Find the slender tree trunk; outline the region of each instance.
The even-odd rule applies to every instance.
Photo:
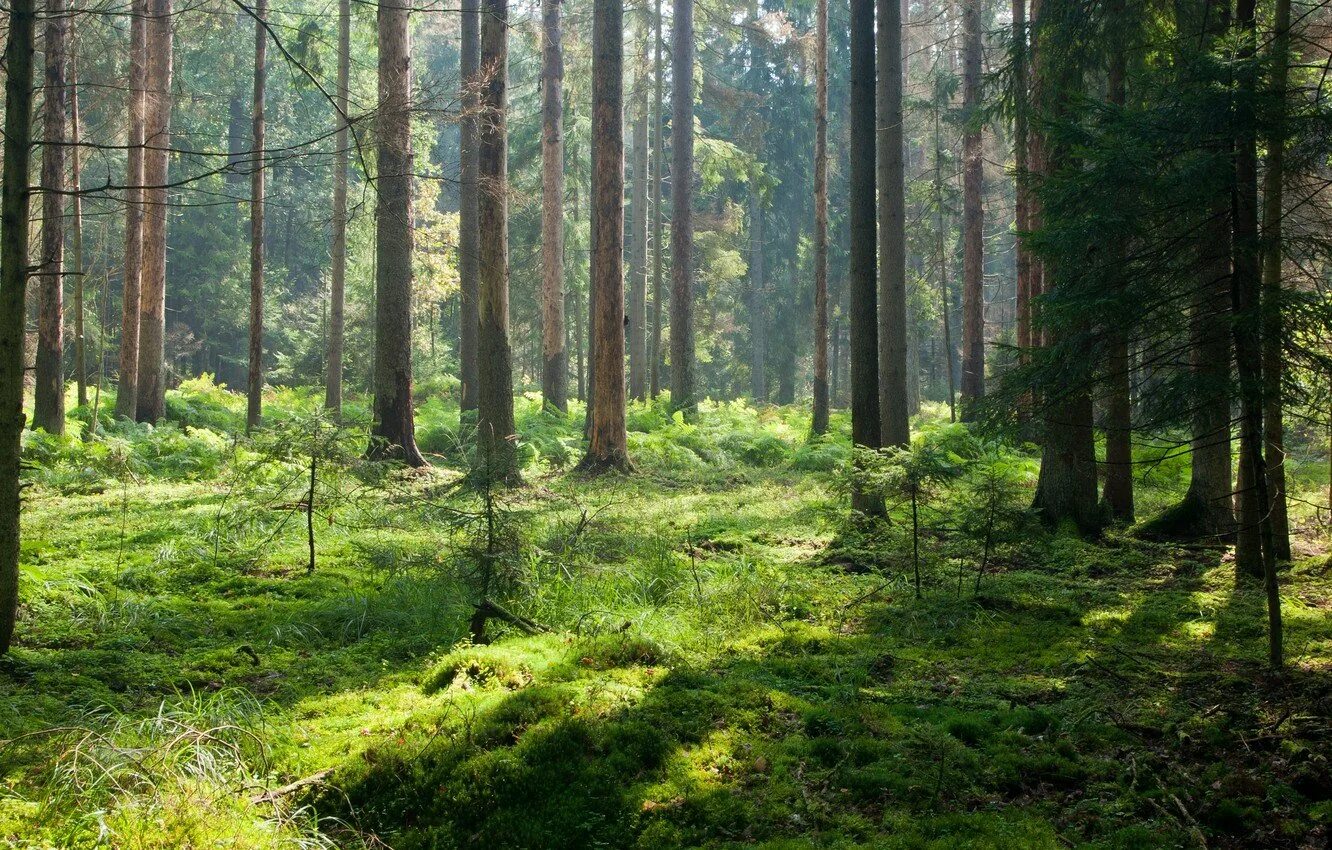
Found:
[[[460,120],[459,259],[460,299],[460,351],[461,411],[476,411],[479,404],[479,369],[478,358],[480,263],[479,205],[480,201],[479,144],[482,77],[480,71],[480,0],[462,0],[460,51],[460,70],[462,115]]]
[[[662,203],[663,163],[665,154],[663,121],[664,103],[664,77],[662,15],[662,0],[656,0],[654,22],[654,89],[651,194],[653,263],[652,304],[652,336],[650,346],[650,395],[654,399],[659,395],[662,384],[660,372],[662,367],[662,334],[664,297],[663,272],[665,252]]]
[[[1031,259],[1027,236],[1031,229],[1029,217],[1030,196],[1028,111],[1029,103],[1027,64],[1027,16],[1025,0],[1012,0],[1013,32],[1014,43],[1013,52],[1014,148],[1015,176],[1015,228],[1018,234],[1015,247],[1015,258],[1017,282],[1015,308],[1016,316],[1016,342],[1021,362],[1028,363],[1032,342],[1031,309]]]
[[[1105,406],[1106,460],[1103,501],[1109,516],[1114,522],[1131,523],[1134,519],[1134,498],[1132,468],[1132,432],[1131,363],[1128,330],[1123,325],[1111,328],[1110,350],[1108,354]],[[1108,93],[1111,104],[1122,109],[1126,103],[1127,54],[1123,34],[1115,34],[1108,77]],[[1125,0],[1110,0],[1110,15],[1122,19],[1125,14]],[[1113,248],[1122,259],[1127,254],[1127,245],[1118,245]]]
[[[156,422],[165,414],[165,313],[167,258],[168,192],[172,100],[173,16],[172,0],[147,0],[146,6],[144,132],[142,269],[141,282],[138,372],[136,398],[136,419],[141,422]]]
[[[143,220],[144,146],[147,0],[133,0],[130,15],[129,88],[127,95],[127,154],[125,243],[122,288],[122,315],[119,360],[119,377],[115,413],[117,417],[133,419],[137,409],[137,382],[140,345],[140,288],[143,254]]]
[[[630,396],[637,400],[646,399],[648,391],[648,343],[647,339],[648,227],[649,103],[648,99],[646,37],[639,60],[635,86],[637,114],[634,118],[633,153],[632,215],[631,219],[632,249],[629,277],[630,286],[628,327],[629,337]],[[644,34],[650,31],[645,27]]]
[[[829,424],[829,374],[828,351],[829,342],[828,269],[828,163],[827,141],[828,121],[828,0],[816,0],[816,76],[814,182],[815,205],[814,248],[814,370],[812,431],[816,436],[827,432]]]
[[[85,408],[88,404],[86,352],[84,318],[84,267],[82,207],[80,191],[81,187],[82,161],[80,144],[81,126],[78,91],[77,56],[72,22],[70,32],[70,76],[69,81],[71,146],[70,150],[71,168],[71,252],[72,258],[70,266],[74,284],[73,292],[74,334],[74,366],[78,405]],[[90,427],[90,433],[96,430],[95,420]]]
[[[673,101],[672,132],[672,276],[670,352],[671,364],[672,407],[690,418],[696,412],[698,400],[695,393],[693,290],[693,227],[692,222],[694,135],[693,123],[694,51],[693,0],[674,0],[674,15],[672,35]]]
[[[478,361],[478,445],[486,479],[498,483],[517,483],[519,479],[514,412],[512,357],[509,336],[509,301],[507,140],[508,34],[508,0],[483,0],[482,8],[480,69],[483,81],[479,122],[479,195],[480,265]]]
[[[877,57],[878,62],[877,95],[877,153],[879,270],[878,371],[882,445],[905,446],[910,440],[907,364],[907,329],[905,187],[903,108],[902,44],[903,32],[900,0],[878,0]]]
[[[875,166],[876,114],[874,0],[850,0],[850,132],[848,220],[849,239],[850,363],[852,438],[854,444],[869,448],[879,448],[881,431],[879,382],[877,303],[876,177]],[[870,496],[857,490],[853,495],[853,509],[877,513],[881,508]]]
[[[63,307],[65,186],[66,182],[64,158],[67,126],[66,39],[68,20],[65,0],[47,0],[45,14],[45,64],[43,138],[41,169],[42,195],[42,241],[39,268],[39,302],[33,426],[54,434],[64,434]]]
[[[946,247],[946,216],[943,193],[943,153],[940,115],[937,107],[934,115],[935,143],[934,195],[937,214],[936,237],[936,252],[938,266],[943,343],[943,355],[946,369],[950,421],[955,422],[957,418],[956,403],[956,386],[950,316],[952,305],[949,283],[949,259]]]
[[[592,218],[590,279],[592,283],[593,301],[591,332],[594,341],[591,378],[596,406],[590,420],[588,451],[579,469],[595,474],[613,470],[628,470],[630,466],[627,452],[625,371],[624,228],[623,5],[615,0],[595,0],[593,18],[592,204],[596,214]]]
[[[983,162],[981,99],[982,36],[980,22],[980,0],[965,0],[962,8],[964,69],[963,206],[964,231],[963,318],[963,354],[961,384],[961,411],[964,422],[974,418],[976,404],[984,394],[985,364],[984,309],[984,267]]]
[[[1271,97],[1276,110],[1268,124],[1266,144],[1268,155],[1264,186],[1262,281],[1263,315],[1263,370],[1265,386],[1265,405],[1264,418],[1266,463],[1270,490],[1270,517],[1276,560],[1291,560],[1290,528],[1287,509],[1284,441],[1282,319],[1281,314],[1283,267],[1283,191],[1286,132],[1287,88],[1289,71],[1291,0],[1276,0],[1274,34],[1271,46]]]
[[[568,364],[565,343],[566,334],[564,310],[564,221],[563,56],[561,40],[561,0],[542,0],[543,35],[542,56],[542,310],[543,345],[542,387],[545,405],[563,413],[567,411]]]
[[[376,275],[374,420],[371,432],[371,456],[396,458],[415,468],[427,465],[415,442],[412,363],[412,322],[413,242],[412,195],[413,155],[411,137],[411,48],[408,6],[380,5],[377,16],[379,42],[376,205]]]
[[[923,260],[918,251],[908,254],[907,265],[915,273],[906,275],[906,391],[908,416],[914,416],[921,411],[921,336],[915,304],[920,283],[923,279]],[[900,0],[902,29],[902,69],[903,101],[907,99],[911,78],[912,56],[916,48],[910,35],[913,31],[910,21],[910,0]],[[904,159],[904,185],[909,187],[912,177],[919,174],[925,161],[923,140],[918,140],[912,156],[912,147],[908,147]],[[917,204],[908,215],[918,220],[922,212]],[[906,135],[905,114],[904,110],[903,129],[904,140]]]
[[[326,407],[337,421],[342,416],[345,319],[345,286],[347,255],[348,202],[348,174],[350,137],[349,98],[351,0],[339,0],[338,15],[338,58],[335,102],[338,124],[334,140],[334,173],[328,351],[326,367]]]
[[[266,58],[267,36],[265,25],[267,14],[267,0],[256,0],[253,84],[252,119],[250,234],[250,302],[247,389],[247,432],[259,426],[262,417],[264,272],[265,148],[265,124],[264,101],[266,81]]]
[[[751,395],[755,404],[765,404],[768,398],[767,375],[767,344],[765,274],[765,218],[760,188],[757,184],[757,169],[751,177],[749,190],[750,212],[750,250],[748,300],[751,337]]]
[[[8,34],[4,55],[5,79],[5,116],[3,142],[3,178],[0,182],[0,656],[9,651],[17,618],[20,544],[20,465],[22,432],[26,421],[23,410],[26,285],[29,272],[28,263],[31,152],[32,148],[33,72],[37,18],[34,0],[11,0],[9,5]]]

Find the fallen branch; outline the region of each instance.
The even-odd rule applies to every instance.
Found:
[[[489,598],[484,598],[476,607],[471,622],[470,630],[476,643],[484,642],[485,626],[488,619],[498,619],[518,629],[528,635],[548,633],[552,631],[550,627],[509,611]]]
[[[286,785],[256,795],[251,798],[252,803],[259,804],[275,802],[307,787],[324,784],[324,780],[333,772],[331,768],[322,770],[309,776],[294,781]]]

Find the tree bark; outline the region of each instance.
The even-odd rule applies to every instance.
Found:
[[[660,372],[662,368],[662,334],[664,297],[663,272],[665,254],[662,203],[663,165],[665,148],[663,123],[664,101],[664,77],[662,15],[662,0],[656,0],[654,22],[654,90],[651,192],[653,269],[652,298],[652,335],[649,354],[650,366],[650,396],[654,399],[658,396],[662,385]]]
[[[45,62],[43,140],[41,168],[42,196],[42,234],[38,284],[38,338],[36,356],[33,427],[55,434],[64,434],[63,308],[65,185],[65,154],[67,112],[66,43],[68,20],[65,0],[47,0],[45,11]]]
[[[942,327],[943,356],[947,380],[947,397],[951,423],[957,420],[956,402],[956,386],[950,314],[952,309],[952,301],[949,283],[949,270],[950,260],[946,247],[946,213],[944,202],[943,154],[940,111],[936,106],[934,118],[935,151],[934,196],[937,217],[936,228],[936,252],[939,280],[939,291]]]
[[[980,23],[980,0],[965,0],[962,11],[964,51],[964,74],[963,201],[964,249],[962,346],[963,350],[960,395],[961,416],[964,421],[974,420],[976,404],[984,394],[985,362],[984,313],[984,263],[983,164],[981,98],[982,37]]]
[[[168,192],[172,99],[173,15],[172,0],[146,0],[144,130],[142,270],[140,296],[139,352],[135,418],[141,422],[156,422],[165,414],[165,308],[167,260]]]
[[[35,0],[10,0],[8,20],[8,36],[4,53],[5,81],[5,113],[3,143],[3,178],[0,182],[0,655],[9,652],[17,618],[20,545],[20,467],[22,434],[25,422],[23,409],[26,296],[28,264],[31,151],[32,147],[33,73],[36,33]]]
[[[408,7],[381,4],[377,16],[379,46],[376,205],[376,273],[374,422],[371,431],[370,456],[397,459],[415,468],[427,465],[415,442],[412,371],[412,326],[413,240],[412,195],[413,155],[411,139],[411,48]]]
[[[594,338],[591,379],[595,408],[590,418],[589,445],[579,470],[594,474],[614,470],[627,471],[630,467],[627,451],[625,370],[624,231],[623,5],[617,0],[595,0],[593,18],[592,202],[595,212],[592,220],[590,277],[593,295],[591,333]]]
[[[828,161],[827,142],[828,120],[828,0],[816,0],[816,61],[815,138],[814,167],[815,219],[813,243],[814,259],[814,364],[812,433],[819,436],[827,432],[829,424],[829,373],[828,350],[829,341],[828,274]]]
[[[1263,309],[1263,371],[1265,387],[1264,433],[1265,437],[1265,460],[1269,479],[1270,515],[1276,560],[1291,560],[1290,528],[1287,509],[1284,441],[1282,316],[1283,260],[1283,190],[1286,135],[1287,88],[1289,71],[1291,0],[1276,0],[1274,30],[1271,46],[1271,97],[1276,111],[1267,123],[1268,133],[1266,144],[1268,155],[1263,194],[1262,289]]]
[[[748,299],[751,340],[751,394],[754,404],[766,404],[768,397],[767,374],[767,342],[766,311],[764,211],[760,188],[757,184],[757,169],[752,176],[749,194],[750,208],[750,250]]]
[[[256,17],[255,26],[252,115],[252,143],[250,159],[251,178],[250,229],[250,301],[247,388],[247,432],[259,426],[262,414],[264,269],[265,149],[265,124],[264,101],[266,81],[266,58],[267,36],[265,29],[267,14],[267,0],[256,0],[254,11]]]
[[[462,115],[460,120],[459,259],[460,299],[460,406],[463,413],[477,410],[479,403],[479,368],[478,361],[480,254],[479,208],[480,188],[479,166],[480,98],[482,82],[480,71],[480,0],[462,0],[460,51],[460,70]]]
[[[129,86],[127,96],[127,154],[125,243],[122,288],[122,315],[119,360],[119,379],[115,411],[117,417],[133,419],[137,409],[137,385],[140,336],[140,288],[143,254],[143,218],[144,146],[147,0],[132,0],[130,17]]]
[[[486,479],[494,483],[511,484],[519,481],[514,413],[512,358],[509,337],[508,192],[507,172],[508,0],[482,0],[480,69],[483,81],[478,144],[478,226],[484,237],[479,242],[478,431],[479,461]]]
[[[629,351],[629,391],[632,399],[646,400],[648,391],[647,294],[648,272],[648,220],[649,108],[647,80],[646,38],[639,59],[635,85],[636,114],[633,118],[633,170],[631,231],[632,247],[629,275],[628,319]],[[644,34],[650,31],[644,26]]]
[[[345,287],[347,252],[349,147],[350,143],[349,97],[351,0],[338,0],[338,50],[335,100],[338,124],[334,140],[334,173],[328,351],[326,367],[326,407],[337,421],[341,419],[343,394],[343,366],[345,338]]]
[[[693,227],[692,223],[694,132],[693,124],[694,52],[693,0],[674,0],[674,15],[672,36],[673,102],[672,129],[672,276],[670,352],[671,366],[672,407],[690,418],[696,413],[698,401],[695,388],[693,292]]]
[[[82,161],[80,144],[81,126],[77,71],[77,51],[72,22],[70,26],[69,69],[70,159],[70,186],[73,193],[71,199],[71,272],[73,279],[74,347],[74,369],[77,391],[77,402],[80,407],[88,406],[86,353],[84,319],[84,263],[81,188]],[[96,423],[92,422],[89,432],[96,431]]]
[[[561,0],[542,0],[543,38],[542,55],[542,293],[543,362],[542,371],[543,398],[546,405],[562,413],[567,411],[568,370],[564,308],[564,220],[563,57],[561,41]]]
[[[877,180],[879,192],[878,226],[879,260],[878,280],[880,308],[879,315],[878,387],[881,419],[881,443],[888,446],[906,446],[910,440],[907,364],[907,310],[902,48],[903,26],[900,0],[878,0],[877,56],[878,64],[877,93]]]
[[[1017,234],[1015,249],[1015,260],[1017,281],[1015,306],[1016,320],[1015,340],[1021,363],[1028,363],[1032,339],[1031,312],[1031,256],[1027,235],[1030,231],[1029,116],[1027,25],[1027,10],[1025,0],[1012,0],[1013,32],[1013,71],[1015,194],[1015,227]]]
[[[874,0],[850,0],[850,129],[848,223],[850,246],[848,281],[850,309],[850,365],[852,440],[855,445],[878,449],[881,435],[879,380],[877,305],[876,177],[875,164],[876,114]],[[880,509],[875,500],[857,489],[852,496],[853,509],[875,513]]]

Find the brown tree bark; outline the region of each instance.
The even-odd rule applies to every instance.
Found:
[[[878,390],[881,419],[881,443],[888,446],[906,446],[910,440],[907,364],[907,309],[902,47],[903,30],[900,0],[878,0],[879,22],[876,33],[878,71],[876,95],[877,125],[878,242],[879,246]]]
[[[4,55],[5,78],[5,111],[3,145],[3,178],[0,182],[0,655],[9,652],[17,618],[20,545],[20,475],[21,443],[25,420],[23,409],[25,326],[25,301],[28,275],[30,180],[32,142],[33,74],[37,19],[34,0],[11,0],[9,5],[8,32]]]
[[[828,0],[816,0],[815,61],[816,73],[814,177],[815,219],[813,243],[814,281],[814,364],[812,432],[816,436],[827,432],[829,424],[829,355],[828,258],[828,159],[827,142],[828,120]]]
[[[1015,193],[1015,228],[1018,234],[1015,246],[1016,284],[1016,342],[1021,362],[1027,363],[1032,342],[1031,309],[1031,256],[1027,235],[1030,231],[1029,116],[1027,25],[1027,9],[1025,0],[1012,0],[1013,32],[1013,70]]]
[[[265,28],[267,13],[267,0],[256,0],[254,8],[255,26],[252,115],[252,142],[249,166],[251,170],[250,237],[250,300],[247,390],[247,432],[259,426],[262,414],[264,269],[265,149],[265,124],[264,101],[266,81],[266,57],[267,35]]]
[[[613,470],[626,471],[631,469],[627,452],[625,371],[624,224],[623,5],[615,0],[595,0],[593,15],[592,203],[594,208],[591,237],[591,274],[593,298],[591,333],[594,339],[591,378],[595,406],[590,421],[588,450],[579,467],[581,471],[597,474]]]
[[[750,234],[750,250],[748,299],[751,340],[751,395],[755,404],[765,404],[768,399],[767,372],[766,275],[765,264],[765,218],[761,190],[757,183],[757,168],[752,176],[749,194]]]
[[[636,73],[634,95],[636,114],[632,117],[633,125],[632,149],[633,173],[630,232],[631,236],[628,306],[629,393],[634,400],[645,400],[648,393],[647,288],[648,284],[648,229],[649,107],[647,77],[647,34],[651,30],[644,25],[644,36]]]
[[[370,456],[397,459],[415,468],[428,465],[415,443],[412,360],[412,330],[413,238],[412,197],[413,153],[411,139],[411,49],[408,6],[380,5],[377,15],[379,45],[376,204],[376,275],[374,420],[371,431]]]
[[[86,353],[84,319],[84,265],[81,187],[82,162],[80,141],[81,135],[81,120],[78,90],[77,53],[73,22],[70,27],[69,70],[70,160],[70,187],[73,193],[71,199],[70,228],[71,232],[70,247],[71,251],[70,270],[73,281],[74,347],[74,373],[76,382],[78,406],[88,406]],[[92,422],[90,432],[96,430],[96,423]]]
[[[567,335],[564,312],[564,224],[563,55],[561,41],[561,0],[542,0],[543,35],[542,58],[542,306],[543,350],[542,385],[545,405],[561,412],[567,412],[568,361],[565,340]]]
[[[663,281],[665,250],[662,203],[663,165],[665,153],[663,120],[664,106],[664,79],[662,5],[665,0],[656,0],[654,11],[654,85],[651,192],[653,273],[652,294],[652,331],[649,354],[650,370],[650,396],[655,399],[661,390],[663,308],[665,295]]]
[[[122,284],[122,314],[119,359],[119,376],[115,412],[116,417],[131,419],[136,416],[140,321],[140,288],[143,254],[143,218],[144,146],[147,0],[132,0],[130,15],[129,86],[127,96],[127,154],[125,244]]]
[[[879,448],[881,432],[878,346],[876,196],[876,112],[874,0],[850,0],[850,129],[848,223],[850,246],[848,281],[850,310],[850,365],[852,440],[858,447]],[[853,493],[853,509],[876,513],[882,509],[875,499],[858,490]]]
[[[351,0],[339,0],[338,15],[337,77],[334,97],[338,123],[334,139],[334,182],[333,193],[330,296],[328,344],[326,370],[326,407],[337,421],[341,419],[343,395],[343,366],[345,339],[345,286],[347,253],[349,148],[350,142],[349,97]]]
[[[937,107],[934,116],[935,165],[934,172],[934,199],[937,213],[935,249],[939,280],[939,292],[942,327],[943,357],[946,369],[950,423],[957,420],[956,402],[956,387],[951,322],[952,301],[949,282],[949,270],[950,260],[946,246],[946,213],[944,202],[943,154],[940,111]]]
[[[483,0],[481,8],[480,72],[483,81],[480,106],[478,152],[478,226],[483,238],[479,241],[478,430],[479,462],[482,474],[491,482],[508,484],[519,482],[513,392],[512,359],[509,337],[508,194],[507,168],[508,0]]]
[[[164,348],[167,257],[168,198],[167,183],[169,178],[172,65],[173,57],[172,0],[146,0],[144,134],[142,268],[140,298],[139,352],[135,418],[141,422],[156,422],[165,414],[165,353]]]
[[[674,0],[674,14],[672,36],[673,104],[672,127],[672,275],[670,352],[671,366],[672,407],[691,418],[697,410],[698,401],[695,388],[693,292],[693,227],[692,223],[694,136],[693,120],[694,50],[693,0]]]
[[[963,169],[963,273],[962,370],[960,392],[961,417],[966,422],[974,418],[976,404],[984,394],[985,362],[984,314],[984,258],[983,163],[981,100],[982,37],[980,23],[980,0],[965,0],[962,8],[964,104]]]
[[[480,0],[462,0],[460,43],[460,70],[462,115],[460,119],[459,258],[460,300],[460,353],[461,411],[476,411],[479,404],[479,369],[478,360],[480,257],[479,206],[480,199],[479,140],[481,109],[480,97],[482,82],[480,71]]]
[[[67,128],[67,61],[66,48],[68,20],[65,0],[47,0],[45,10],[45,63],[42,158],[41,164],[42,202],[42,233],[38,283],[38,337],[36,355],[33,426],[54,434],[64,434],[63,311],[65,218],[65,167],[64,158]]]

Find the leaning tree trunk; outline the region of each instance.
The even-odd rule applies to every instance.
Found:
[[[877,31],[877,127],[879,210],[878,230],[879,254],[879,395],[881,443],[890,446],[906,446],[910,440],[907,364],[907,320],[904,139],[903,123],[902,16],[900,0],[878,0],[879,23]]]
[[[343,366],[345,338],[345,284],[347,259],[348,195],[348,168],[350,136],[349,99],[351,0],[339,0],[337,77],[334,103],[337,111],[337,128],[334,139],[334,179],[332,221],[331,274],[325,405],[335,419],[341,419],[343,395]]]
[[[564,222],[563,57],[561,41],[561,0],[542,0],[543,35],[542,60],[542,310],[543,347],[542,383],[544,404],[560,412],[567,412],[568,361],[565,341],[567,335],[564,312]]]
[[[579,469],[591,473],[629,469],[626,432],[624,264],[623,67],[623,5],[617,0],[595,0],[593,18],[592,202],[595,212],[592,220],[590,277],[593,295],[591,334],[594,340],[591,379],[595,407],[590,420],[588,449]]]
[[[480,193],[479,170],[479,130],[481,76],[480,71],[480,0],[462,0],[460,43],[460,73],[462,114],[460,120],[459,252],[460,310],[459,358],[460,362],[460,408],[463,413],[477,410],[479,403],[479,371],[478,358],[480,259],[479,203]]]
[[[140,345],[140,288],[143,253],[143,218],[144,146],[146,47],[146,0],[132,0],[130,17],[129,88],[127,94],[127,154],[125,240],[122,287],[122,312],[119,375],[115,412],[116,417],[130,419],[135,417],[137,408],[137,380]]]
[[[375,395],[371,455],[398,459],[415,468],[427,465],[415,442],[411,348],[412,338],[413,224],[411,207],[413,163],[411,136],[411,50],[408,7],[383,5],[378,7],[379,64],[378,69],[379,111],[377,139],[378,153],[376,243]]]
[[[670,352],[671,366],[672,407],[690,417],[696,412],[693,296],[693,227],[692,222],[694,135],[693,121],[694,51],[693,0],[674,0],[674,15],[672,36],[673,104],[672,127],[672,275]]]
[[[812,430],[815,435],[825,434],[829,425],[829,374],[828,351],[829,340],[828,275],[828,161],[827,142],[828,120],[828,0],[816,0],[816,78],[814,175],[815,217],[813,245],[814,257],[814,364]]]
[[[1276,0],[1274,34],[1271,46],[1271,96],[1275,111],[1268,125],[1266,144],[1268,155],[1264,186],[1262,281],[1263,315],[1263,371],[1265,386],[1264,428],[1266,461],[1270,491],[1270,519],[1277,561],[1291,560],[1290,528],[1287,507],[1284,440],[1282,320],[1281,315],[1283,264],[1283,189],[1286,136],[1287,85],[1289,76],[1291,0]]]
[[[135,418],[141,422],[156,422],[165,414],[165,306],[166,294],[169,161],[173,40],[172,29],[172,0],[147,0],[145,44],[145,105],[142,264],[138,370]]]
[[[664,148],[663,113],[664,109],[663,84],[664,73],[662,21],[662,0],[656,0],[654,12],[654,86],[651,191],[653,273],[652,294],[652,331],[649,354],[650,366],[650,396],[654,399],[658,396],[661,388],[662,350],[661,352],[664,295],[663,276],[665,250],[662,205],[662,191]]]
[[[519,480],[514,417],[512,357],[509,339],[509,309],[507,135],[508,0],[483,0],[479,67],[483,80],[479,117],[478,164],[478,228],[483,237],[479,242],[478,431],[479,463],[487,481],[495,483],[515,483]]]
[[[960,401],[962,419],[967,422],[975,417],[977,403],[984,394],[985,361],[984,318],[984,268],[983,171],[981,66],[982,62],[982,38],[980,20],[980,0],[965,0],[962,11],[964,54],[963,218],[964,245],[962,346],[963,350]]]
[[[6,73],[3,149],[3,179],[0,183],[0,656],[10,649],[17,617],[20,544],[20,467],[22,434],[26,419],[23,412],[25,320],[25,302],[28,267],[30,177],[36,13],[34,0],[10,0],[7,38],[4,56]]]
[[[251,179],[250,262],[250,301],[247,391],[247,432],[259,426],[262,412],[263,363],[264,245],[265,172],[265,128],[264,97],[266,81],[265,65],[267,36],[266,32],[267,0],[257,0],[254,8],[255,28],[252,115],[252,146],[250,159]]]
[[[64,160],[67,114],[66,54],[67,17],[65,0],[47,0],[45,19],[45,66],[43,140],[41,168],[42,198],[42,233],[39,275],[38,339],[36,352],[33,426],[54,434],[64,434],[63,309],[65,182]]]
[[[649,153],[648,148],[649,127],[648,120],[646,41],[644,41],[635,82],[635,97],[637,113],[633,118],[632,154],[633,158],[632,211],[630,226],[632,251],[629,273],[629,293],[628,302],[629,394],[636,400],[646,400],[648,389],[647,302],[648,174]]]

